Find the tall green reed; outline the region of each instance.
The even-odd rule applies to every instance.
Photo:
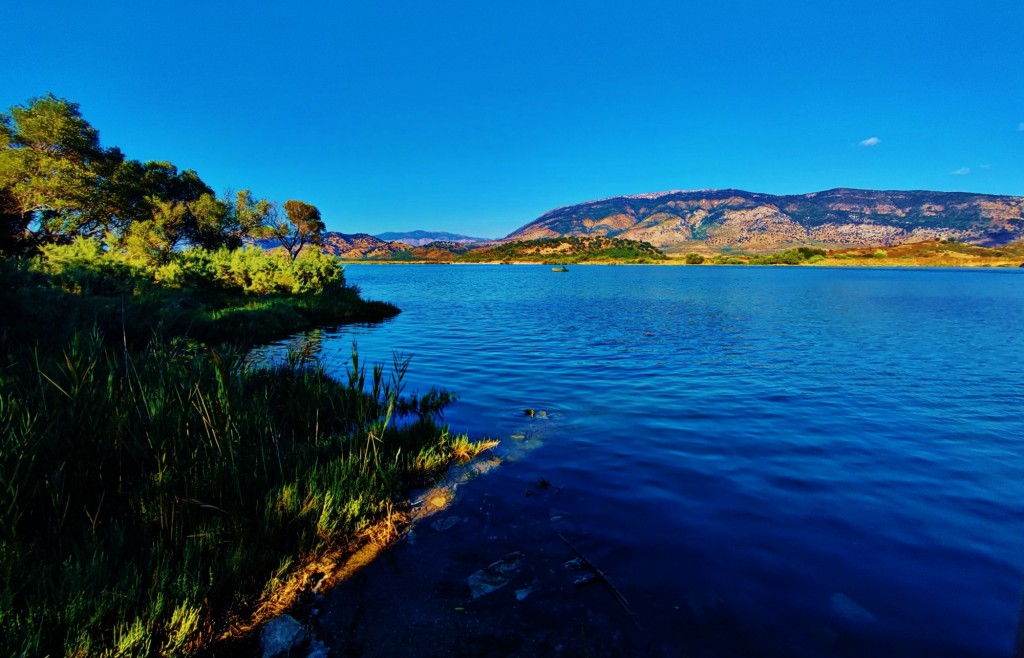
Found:
[[[368,372],[355,350],[345,380],[332,379],[321,364],[298,358],[273,367],[252,366],[237,349],[216,350],[179,340],[153,340],[141,351],[109,344],[97,331],[75,334],[62,350],[11,349],[0,367],[0,549],[0,655],[142,656],[187,655],[211,640],[228,612],[244,610],[304,554],[363,528],[410,486],[425,482],[456,455],[454,444],[465,444],[465,437],[453,437],[438,423],[454,397],[438,390],[419,397],[402,395],[409,360],[396,357],[389,372],[377,364]]]

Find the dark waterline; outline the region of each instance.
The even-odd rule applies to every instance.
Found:
[[[514,464],[526,479],[538,473],[567,492],[560,504],[594,561],[608,566],[638,615],[671,625],[669,610],[724,608],[767,654],[813,655],[822,635],[839,639],[840,655],[1011,655],[1021,599],[1024,502],[1024,421],[1019,388],[1024,368],[1024,280],[1020,271],[774,268],[576,267],[564,275],[539,266],[349,266],[346,275],[367,297],[395,302],[404,313],[384,325],[320,333],[320,353],[343,368],[354,339],[364,360],[390,362],[392,351],[414,356],[407,391],[443,384],[461,398],[446,418],[456,430],[503,439],[503,449],[518,457],[520,433],[533,448]],[[523,409],[545,410],[546,418],[525,418]],[[496,486],[485,477],[473,487]]]

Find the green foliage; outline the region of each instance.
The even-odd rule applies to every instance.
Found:
[[[255,199],[247,189],[220,200],[192,169],[180,171],[170,162],[127,160],[118,148],[104,149],[100,144],[98,131],[83,118],[76,103],[48,95],[11,108],[10,114],[0,115],[0,256],[29,252],[41,244],[67,243],[77,236],[99,237],[104,235],[136,256],[156,265],[167,265],[174,250],[185,244],[215,250],[221,247],[238,248],[247,240],[265,237],[271,227],[277,226],[276,207],[268,201]],[[314,206],[292,201],[298,251],[305,242],[314,242],[324,227]]]
[[[703,264],[705,260],[704,256],[700,254],[694,253],[688,253],[685,257],[685,263],[692,265],[696,265]]]
[[[718,255],[713,258],[713,264],[724,265],[743,265],[747,264],[747,261],[737,256],[725,255]]]
[[[277,222],[269,226],[269,233],[278,240],[288,253],[292,259],[296,258],[306,244],[320,244],[322,233],[326,228],[321,218],[319,210],[313,205],[297,200],[287,200],[284,205],[286,214],[286,220]]]
[[[249,343],[277,338],[317,325],[361,321],[378,321],[398,313],[396,308],[384,303],[363,301],[356,290],[346,285],[343,269],[336,258],[311,250],[294,260],[281,253],[269,253],[253,248],[210,251],[196,247],[174,252],[166,265],[154,265],[116,248],[105,248],[93,239],[79,238],[68,245],[47,245],[36,259],[0,259],[0,324],[0,347],[8,339],[55,341],[67,340],[77,328],[99,326],[107,335],[121,335],[130,343],[145,344],[156,329],[170,335],[186,335],[203,341]]]
[[[456,262],[484,262],[505,261],[551,263],[610,262],[624,262],[639,263],[660,261],[666,258],[663,253],[648,243],[614,238],[569,236],[565,237],[511,242],[492,247],[467,251],[456,258]]]
[[[884,250],[880,249],[873,251],[872,257],[877,258],[887,258],[888,256],[887,252]]]
[[[346,383],[331,379],[321,366],[297,358],[275,368],[253,368],[238,352],[211,350],[176,341],[156,341],[140,352],[107,345],[99,333],[77,334],[59,351],[21,349],[10,353],[0,372],[0,486],[5,492],[0,511],[0,655],[179,656],[191,654],[221,629],[226,611],[244,611],[267,587],[285,576],[301,556],[362,528],[408,486],[429,480],[443,455],[446,463],[467,450],[465,437],[453,437],[436,422],[453,397],[442,390],[414,400],[399,395],[407,362],[396,361],[390,375],[379,365],[368,374],[355,355]]]
[[[773,254],[754,256],[750,257],[749,263],[756,265],[797,265],[808,261],[812,258],[819,256],[824,257],[826,252],[822,249],[807,247],[800,247]]]
[[[274,204],[265,199],[255,199],[250,191],[246,189],[238,192],[235,197],[233,206],[225,200],[230,210],[222,228],[225,239],[224,246],[232,250],[241,246],[245,239],[266,237],[276,218],[277,209]]]
[[[0,185],[10,203],[12,214],[23,218],[25,224],[34,219],[40,237],[49,242],[60,236],[95,231],[101,219],[94,211],[103,162],[107,155],[100,147],[98,132],[82,117],[77,104],[48,95],[30,100],[27,105],[11,107],[10,115],[0,115]]]
[[[300,247],[316,241],[324,227],[316,207],[296,201],[285,205],[299,246],[288,254],[241,248],[246,239],[264,236],[276,220],[276,206],[245,191],[219,200],[195,172],[164,162],[127,161],[118,149],[105,149],[74,103],[50,95],[0,115],[0,297],[0,583],[0,655],[187,656],[209,641],[229,610],[241,611],[307,554],[368,523],[407,486],[424,481],[471,444],[436,424],[452,397],[444,391],[406,400],[399,393],[406,364],[396,364],[390,379],[377,367],[369,378],[354,356],[347,384],[331,379],[321,367],[296,360],[278,368],[254,369],[237,348],[321,325],[380,320],[399,312],[388,304],[364,301],[346,282],[338,259]]]

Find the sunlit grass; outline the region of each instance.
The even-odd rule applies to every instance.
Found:
[[[463,461],[495,445],[449,434],[437,421],[453,396],[439,391],[417,398],[400,394],[407,360],[367,371],[355,355],[345,382],[331,379],[321,366],[298,359],[270,369],[246,365],[240,352],[208,349],[181,341],[155,342],[142,352],[111,348],[98,333],[78,334],[60,351],[28,350],[9,353],[0,371],[0,488],[5,492],[0,507],[0,655],[134,656],[186,655],[226,632],[229,617],[251,619],[261,604],[303,567],[305,556],[320,554],[363,532],[376,542],[388,542],[401,522],[396,504],[403,491],[434,479],[452,461]]]

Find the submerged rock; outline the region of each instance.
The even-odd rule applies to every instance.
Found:
[[[574,586],[579,587],[589,584],[595,581],[598,577],[593,572],[589,572],[581,575],[575,578],[573,582]]]
[[[459,517],[451,516],[446,518],[437,520],[431,523],[431,527],[440,532],[448,530],[459,523],[461,520]]]
[[[834,612],[841,617],[849,621],[864,624],[873,623],[877,622],[877,618],[865,608],[842,593],[834,593],[830,599]]]
[[[308,641],[308,634],[305,628],[295,619],[289,615],[282,615],[273,619],[265,625],[260,634],[260,644],[262,651],[262,658],[277,658],[291,655],[291,650],[304,644]]]
[[[314,640],[310,644],[309,652],[306,656],[306,658],[327,658],[330,653],[330,649],[322,642],[318,640]]]
[[[591,566],[585,562],[582,558],[576,557],[564,563],[564,568],[571,571],[583,572],[573,578],[573,584],[577,587],[581,587],[589,584],[595,581],[598,577]]]
[[[467,577],[467,582],[471,590],[472,599],[476,599],[504,587],[521,569],[525,556],[520,551],[516,551]]]

